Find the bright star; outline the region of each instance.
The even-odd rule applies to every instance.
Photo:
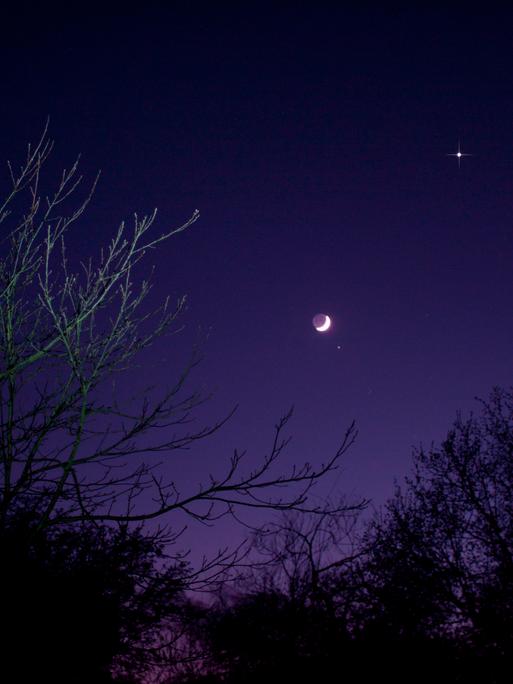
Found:
[[[464,153],[461,150],[460,142],[458,139],[458,148],[456,153],[452,153],[445,155],[448,156],[453,156],[457,158],[458,160],[458,167],[460,167],[461,162],[461,158],[467,156],[473,156],[472,154]]]

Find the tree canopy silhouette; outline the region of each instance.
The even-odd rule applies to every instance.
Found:
[[[184,599],[184,564],[166,563],[165,544],[145,535],[141,529],[114,528],[87,524],[34,531],[37,521],[31,511],[18,511],[0,532],[0,586],[2,590],[2,616],[4,627],[1,650],[2,672],[20,681],[40,681],[90,683],[111,682],[111,670],[132,675],[145,671],[154,662],[153,653],[163,618],[169,619],[179,612]]]
[[[389,502],[382,518],[375,521],[367,533],[366,543],[369,551],[363,571],[366,589],[362,599],[364,633],[376,632],[382,641],[405,643],[414,640],[430,649],[436,641],[439,645],[453,642],[459,681],[505,681],[501,672],[511,664],[513,639],[513,392],[496,387],[486,401],[481,401],[482,413],[465,418],[459,415],[441,446],[418,450],[414,457],[414,472]]]
[[[441,445],[415,451],[413,472],[374,518],[347,539],[347,527],[329,520],[288,517],[260,533],[256,542],[269,562],[255,565],[250,574],[251,582],[240,585],[238,593],[228,594],[197,623],[213,663],[205,680],[201,672],[182,681],[258,681],[278,675],[299,682],[321,677],[327,681],[345,681],[351,671],[364,681],[390,678],[397,682],[487,682],[504,684],[509,681],[513,650],[513,391],[495,388],[488,399],[481,402],[481,414],[457,418]]]

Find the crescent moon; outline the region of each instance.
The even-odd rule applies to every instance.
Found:
[[[316,330],[320,332],[322,332],[326,331],[330,328],[331,324],[331,320],[329,316],[325,314],[325,320],[323,324],[319,326],[316,326]]]

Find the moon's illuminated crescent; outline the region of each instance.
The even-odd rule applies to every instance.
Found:
[[[315,329],[319,332],[325,332],[330,328],[331,324],[331,319],[328,315],[324,314],[319,314],[314,317],[313,322]]]

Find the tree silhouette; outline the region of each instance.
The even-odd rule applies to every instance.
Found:
[[[295,601],[309,602],[322,600],[324,589],[334,574],[339,577],[342,569],[350,566],[360,555],[360,551],[357,547],[354,532],[360,515],[369,503],[365,499],[349,502],[342,497],[335,505],[327,501],[323,512],[312,514],[305,514],[294,512],[285,512],[275,521],[271,521],[253,533],[253,548],[257,554],[252,556],[253,564],[245,579],[246,584],[280,591]]]
[[[177,681],[207,681],[246,682],[259,682],[263,680],[305,682],[319,678],[325,681],[333,667],[338,665],[340,657],[349,638],[344,625],[321,604],[298,603],[279,591],[266,590],[242,595],[227,604],[210,607],[205,611],[202,619],[192,626],[196,636],[201,632],[203,655],[203,672]]]
[[[243,452],[235,451],[227,460],[224,475],[203,472],[199,486],[180,492],[173,476],[166,480],[159,466],[152,461],[156,454],[163,459],[208,437],[222,425],[223,420],[193,431],[188,430],[195,408],[205,399],[196,392],[186,393],[184,387],[190,371],[199,360],[195,354],[186,368],[178,369],[176,382],[159,396],[143,395],[138,406],[124,404],[118,396],[106,402],[105,383],[118,373],[131,367],[136,355],[173,327],[185,304],[184,296],[171,306],[169,297],[153,310],[147,308],[151,282],[135,275],[148,254],[191,226],[199,216],[197,211],[181,226],[153,235],[156,212],[142,218],[135,216],[131,230],[123,222],[97,259],[85,258],[74,271],[66,250],[66,238],[71,227],[83,216],[96,183],[81,202],[71,205],[82,181],[76,161],[62,176],[55,189],[43,194],[43,169],[53,145],[45,132],[35,147],[29,147],[26,159],[17,172],[10,164],[12,186],[0,207],[0,222],[6,231],[0,268],[0,526],[13,508],[30,505],[37,511],[39,528],[82,521],[138,523],[176,512],[205,523],[242,508],[266,510],[306,510],[319,508],[308,503],[309,490],[319,479],[334,470],[355,436],[354,424],[349,427],[340,447],[318,469],[307,463],[282,473],[275,468],[288,441],[283,435],[290,413],[277,423],[269,451],[252,466],[247,465]]]
[[[142,531],[84,525],[80,527],[33,531],[37,524],[31,511],[18,511],[8,522],[0,535],[2,610],[4,629],[2,641],[2,669],[18,681],[87,682],[111,682],[111,668],[119,673],[134,674],[145,671],[152,662],[152,649],[163,619],[178,611],[183,600],[183,565],[165,564],[164,545],[156,542],[155,537],[145,537]]]
[[[398,644],[412,653],[411,640],[427,662],[435,663],[438,659],[429,655],[435,645],[439,649],[440,669],[446,671],[451,661],[457,681],[506,681],[499,672],[510,664],[513,641],[513,394],[497,387],[487,401],[482,401],[482,414],[464,419],[459,415],[440,448],[422,449],[415,454],[413,475],[389,502],[381,520],[374,521],[367,534],[368,555],[362,573],[365,578],[366,594],[362,596],[362,633],[367,642],[373,633],[376,641]]]
[[[342,652],[346,660],[352,656],[346,610],[350,593],[342,590],[343,576],[357,556],[351,537],[356,518],[367,503],[362,500],[351,505],[341,501],[335,506],[326,503],[325,513],[316,515],[284,514],[275,522],[256,532],[253,537],[253,553],[246,559],[249,567],[234,585],[224,588],[213,605],[197,608],[189,627],[189,637],[196,647],[200,666],[184,672],[181,677],[171,676],[169,681],[197,682],[220,681],[233,682],[282,681],[309,682],[316,679],[327,680],[334,668],[338,668]],[[342,512],[333,516],[333,507]]]

